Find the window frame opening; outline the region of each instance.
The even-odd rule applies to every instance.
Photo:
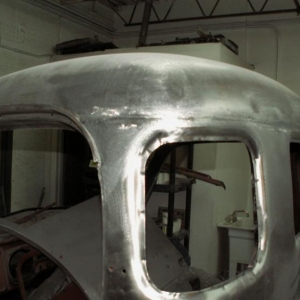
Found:
[[[41,258],[45,263],[38,268],[42,273],[48,265],[56,265],[57,270],[62,270],[69,279],[67,281],[71,280],[71,289],[74,290],[85,299],[85,289],[77,283],[79,282],[70,270],[69,266],[63,262],[63,256],[58,256],[56,252],[48,251],[48,247],[44,247],[43,242],[37,242],[40,238],[33,233],[36,228],[33,229],[30,234],[30,229],[26,231],[27,225],[22,228],[22,224],[26,224],[26,222],[33,222],[35,228],[41,220],[44,223],[43,226],[49,221],[61,212],[69,211],[77,216],[75,211],[68,210],[46,206],[37,210],[27,209],[15,212],[0,220],[0,225],[4,238],[12,235],[14,243],[11,248],[11,255],[16,249],[16,253],[21,249],[25,249],[21,256],[33,255],[33,259],[29,258],[30,264],[32,268],[33,261],[40,264]],[[93,157],[98,157],[96,148],[87,131],[81,123],[77,121],[75,117],[51,110],[42,110],[33,112],[24,110],[25,112],[14,114],[9,113],[0,115],[0,127],[2,130],[35,129],[56,129],[76,131],[82,135],[86,140],[91,150]],[[18,294],[16,289],[18,285],[15,278],[14,282],[10,284],[10,279],[7,279],[8,285],[11,292]],[[30,272],[26,278],[25,287],[23,287],[23,294],[29,283],[35,278],[31,268]],[[93,204],[97,202],[97,208],[101,212],[100,196],[97,201],[93,200]],[[93,167],[98,167],[98,162]],[[15,259],[19,262],[19,256]],[[43,229],[47,231],[47,226]],[[97,159],[93,158],[94,163]],[[98,174],[96,179],[99,181]],[[102,255],[100,250],[99,257]],[[101,271],[98,276],[101,277]],[[53,268],[49,271],[53,272]],[[98,217],[98,214],[93,218]],[[101,234],[99,239],[102,239]],[[14,225],[16,223],[21,225]],[[101,231],[101,225],[99,230]]]
[[[180,137],[179,142],[178,139],[170,138],[170,141],[168,141],[168,136],[165,140],[165,144],[160,141],[160,145],[168,145],[168,143],[187,144],[192,144],[194,145],[202,143],[218,143],[235,142],[244,144],[247,150],[248,154],[251,171],[251,191],[255,207],[253,207],[253,212],[255,212],[253,218],[256,225],[256,234],[254,238],[256,240],[257,246],[256,256],[255,260],[251,260],[251,265],[249,266],[252,270],[256,266],[256,262],[259,255],[262,236],[261,228],[259,228],[261,225],[261,213],[258,208],[262,202],[262,194],[257,191],[262,189],[257,185],[261,185],[261,181],[257,178],[261,178],[261,174],[257,174],[262,170],[257,168],[260,163],[261,163],[255,142],[251,139],[240,138],[240,136],[236,136],[230,137],[227,136],[223,137],[209,136],[201,137],[197,138],[193,137],[192,139],[190,138]],[[191,159],[187,159],[187,167],[192,165]],[[188,249],[187,239],[186,238],[183,244]],[[243,265],[240,265],[239,271],[243,271],[245,270]],[[151,153],[155,152],[160,146],[157,145]],[[149,196],[146,192],[146,201],[149,201]],[[150,282],[152,281],[151,274],[149,276]],[[190,207],[191,203],[188,203],[186,207]],[[213,286],[216,288],[220,285],[217,284]],[[146,189],[149,182],[147,184],[147,177],[146,180]],[[190,156],[193,156],[192,152],[190,152]],[[225,282],[220,282],[221,286]],[[154,285],[157,289],[157,286],[154,282]],[[231,281],[225,280],[226,283]],[[161,287],[160,290],[165,291]],[[187,196],[191,198],[191,195]],[[148,268],[146,272],[149,272]],[[182,292],[178,291],[173,291],[176,292]],[[260,223],[260,226],[257,224]],[[170,219],[169,214],[168,217]],[[147,170],[146,173],[147,176]]]

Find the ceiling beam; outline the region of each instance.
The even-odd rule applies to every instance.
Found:
[[[154,24],[173,23],[177,22],[196,21],[211,19],[226,18],[240,17],[261,16],[266,15],[279,14],[294,13],[299,14],[299,9],[295,8],[297,9],[290,9],[280,10],[252,12],[236,13],[231,14],[211,15],[207,16],[191,17],[182,18],[170,19],[160,20],[154,21],[150,21],[149,24]],[[143,23],[139,22],[136,22],[138,23],[128,23],[123,26],[139,26]]]

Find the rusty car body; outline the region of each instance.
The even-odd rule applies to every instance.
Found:
[[[183,56],[145,53],[141,54],[122,54],[83,58],[40,66],[15,73],[0,78],[0,130],[28,127],[67,128],[81,132],[91,147],[101,187],[101,197],[96,197],[38,222],[40,226],[23,226],[7,218],[0,219],[0,230],[22,241],[44,255],[66,273],[88,299],[165,299],[229,299],[300,299],[300,237],[295,235],[293,219],[293,199],[289,147],[290,143],[300,141],[300,98],[288,89],[272,80],[248,70],[207,60]],[[255,180],[258,227],[258,251],[254,262],[241,274],[227,281],[199,291],[178,292],[162,291],[149,275],[151,266],[147,268],[147,252],[152,244],[146,243],[145,174],[146,162],[151,153],[161,145],[178,142],[198,142],[203,141],[240,141],[246,144],[250,152]],[[152,266],[153,270],[160,267],[158,263]]]

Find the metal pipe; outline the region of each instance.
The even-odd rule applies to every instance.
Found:
[[[19,287],[22,300],[27,300],[27,296],[24,281],[22,275],[22,267],[25,262],[29,259],[33,257],[41,255],[41,253],[37,250],[34,249],[29,252],[23,255],[19,262],[18,263],[16,269],[16,271],[18,282]]]
[[[191,178],[194,178],[203,181],[213,184],[217,186],[220,186],[226,189],[224,182],[216,179],[210,178],[212,177],[208,175],[200,172],[188,169],[181,167],[176,167],[176,170],[175,170],[177,174],[181,174]],[[168,164],[164,164],[162,168],[164,171],[169,169],[169,165]]]
[[[167,235],[168,237],[172,237],[173,233],[174,210],[175,194],[174,189],[175,183],[175,179],[176,171],[175,173],[176,167],[176,147],[171,154],[170,161],[170,176],[169,181],[170,189],[168,203],[168,218],[167,231]]]
[[[234,14],[214,15],[204,16],[200,17],[182,18],[173,19],[156,21],[150,21],[149,24],[154,24],[173,23],[178,22],[195,21],[211,19],[224,18],[242,17],[253,16],[265,15],[276,14],[297,13],[299,13],[299,9],[285,9],[287,10],[283,10],[265,11],[261,12],[241,13]],[[134,23],[125,25],[126,26],[138,26],[142,24],[140,23]]]
[[[148,27],[150,19],[152,7],[152,0],[146,0],[145,3],[143,18],[141,25],[141,28],[140,33],[138,46],[144,46],[146,43],[147,35],[148,31]]]
[[[188,232],[190,228],[191,204],[192,198],[192,185],[191,185],[187,188],[186,193],[186,199],[185,218],[185,228]],[[193,167],[194,147],[194,146],[195,145],[192,144],[188,145],[188,150],[187,167],[188,169],[192,169]],[[187,235],[184,240],[184,245],[187,251],[189,251],[189,235]]]
[[[130,25],[131,23],[136,10],[137,6],[139,2],[138,0],[137,2],[136,2],[131,15],[129,22]]]

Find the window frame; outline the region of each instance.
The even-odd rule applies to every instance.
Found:
[[[143,169],[141,174],[145,174],[145,168],[146,162],[150,155],[161,146],[165,144],[172,143],[229,142],[240,142],[244,144],[248,150],[253,179],[255,184],[253,191],[256,202],[257,223],[258,241],[258,247],[256,257],[256,263],[252,267],[252,271],[258,268],[262,268],[257,263],[260,259],[261,253],[265,248],[266,238],[265,224],[266,220],[262,216],[266,214],[265,198],[263,185],[264,177],[262,159],[259,149],[259,145],[256,141],[256,137],[249,134],[248,128],[239,128],[233,124],[230,127],[229,122],[226,125],[220,128],[217,123],[212,126],[203,128],[199,127],[187,128],[180,129],[180,133],[176,132],[168,132],[160,133],[158,138],[151,137],[142,152],[144,154],[142,160]],[[221,290],[224,284],[232,285],[237,281],[237,277],[235,277],[210,288],[197,291],[197,293],[204,294],[208,293],[210,295]],[[158,289],[152,281],[145,266],[144,265],[144,270],[147,279],[152,288],[156,290]],[[250,272],[246,271],[242,273],[249,279],[249,285],[251,282]],[[175,295],[182,296],[187,295],[194,292],[179,292]],[[143,231],[140,236],[145,237],[145,228],[143,228]],[[160,295],[168,293],[161,290],[158,291]],[[139,204],[145,209],[144,202]],[[142,243],[141,247],[145,249],[146,245]],[[145,199],[145,195],[143,195],[143,202]],[[166,297],[165,299],[170,299]]]

